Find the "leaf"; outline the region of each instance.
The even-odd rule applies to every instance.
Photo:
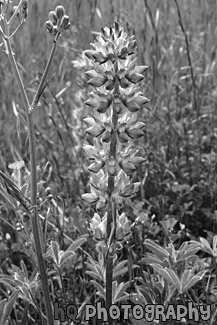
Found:
[[[184,242],[179,249],[177,253],[177,257],[176,260],[179,261],[187,259],[187,258],[195,256],[195,255],[201,248],[201,244],[199,242],[193,241],[189,241],[191,242]]]
[[[210,254],[211,255],[213,255],[213,251],[209,243],[205,238],[201,237],[200,236],[200,241],[202,245],[201,249],[206,252]]]
[[[112,303],[114,304],[119,301],[123,300],[123,295],[126,294],[126,291],[129,286],[130,286],[131,282],[129,281],[125,282],[127,283],[121,282],[118,286],[116,281],[114,281],[113,284],[113,299]],[[126,295],[129,296],[129,294]]]
[[[93,280],[89,281],[94,284],[94,285],[98,291],[97,293],[104,299],[106,299],[106,293],[104,288],[99,284],[95,281]]]
[[[76,249],[80,248],[81,245],[85,242],[86,242],[87,239],[85,238],[80,238],[78,239],[71,244],[65,252],[64,251],[60,257],[59,255],[60,262],[60,266],[61,266],[70,258],[75,255],[75,253]]]
[[[22,282],[20,282],[14,279],[10,276],[2,274],[0,276],[0,283],[4,285],[8,288],[10,289],[8,290],[14,291],[14,290],[17,285],[18,284],[22,285]]]
[[[103,283],[103,280],[101,276],[102,275],[100,275],[97,273],[93,271],[86,271],[86,274],[90,275],[91,277],[99,281],[102,281]]]
[[[149,253],[146,253],[145,257],[141,259],[142,260],[138,263],[144,264],[148,264],[146,265],[153,264],[158,264],[162,266],[162,267],[166,267],[170,264],[168,262],[164,260],[165,261],[160,260],[158,257],[153,254]]]
[[[64,263],[65,263],[71,258],[75,256],[75,253],[72,251],[64,251],[66,252],[61,251],[59,252],[63,254],[59,254],[60,264],[59,266],[62,267]]]
[[[159,274],[167,281],[176,287],[179,292],[180,290],[180,283],[179,279],[173,270],[171,270],[167,268],[163,268],[159,265],[153,264],[150,265],[155,269],[155,271]]]
[[[15,290],[17,291],[14,291],[7,302],[5,302],[4,306],[4,310],[3,315],[1,312],[1,321],[0,325],[5,325],[7,319],[11,313],[12,310],[15,303],[17,299],[19,294],[19,290]]]
[[[80,238],[79,238],[72,243],[67,249],[67,251],[74,251],[74,253],[76,249],[80,248],[83,243],[87,241],[87,238],[82,237]]]
[[[163,261],[164,259],[168,259],[169,255],[169,254],[166,249],[163,248],[157,244],[153,241],[149,239],[146,239],[144,243],[147,247]]]
[[[27,280],[28,280],[28,272],[25,264],[23,260],[21,260],[20,265],[21,265],[21,269],[24,276],[24,279]]]
[[[217,256],[217,236],[216,234],[213,238],[213,255],[216,256]]]
[[[198,272],[195,276],[194,274],[193,276],[189,281],[190,276],[192,273],[192,270],[190,270],[190,272],[191,274],[186,274],[186,278],[183,277],[181,285],[181,291],[182,293],[188,290],[193,286],[199,281],[201,280],[207,271],[205,270],[206,271],[202,271]]]
[[[60,263],[59,258],[59,246],[57,242],[55,241],[51,241],[51,245],[50,247],[51,251],[51,255],[55,264],[59,266]]]

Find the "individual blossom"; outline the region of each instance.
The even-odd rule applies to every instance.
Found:
[[[95,240],[100,241],[104,239],[106,239],[106,224],[107,220],[106,217],[106,213],[102,219],[101,218],[98,213],[95,213],[92,219],[91,220],[90,225],[90,229],[92,232],[94,236]]]

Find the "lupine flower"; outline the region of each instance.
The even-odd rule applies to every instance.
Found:
[[[90,162],[89,169],[91,173],[90,186],[90,193],[81,195],[87,203],[96,203],[96,208],[98,212],[94,216],[91,221],[90,227],[96,240],[108,241],[108,252],[112,247],[115,249],[114,241],[122,241],[129,235],[131,227],[130,222],[125,214],[118,215],[119,206],[125,198],[130,197],[136,193],[140,187],[140,182],[132,183],[130,178],[131,174],[135,171],[138,165],[146,160],[142,157],[137,156],[138,151],[133,144],[133,139],[138,139],[144,135],[145,123],[139,120],[137,114],[144,106],[149,101],[140,90],[140,83],[144,78],[144,74],[148,66],[136,66],[136,41],[135,36],[129,37],[119,25],[115,23],[113,28],[103,28],[97,37],[95,42],[91,44],[92,49],[85,52],[87,58],[93,62],[93,69],[85,73],[89,79],[88,84],[92,86],[92,91],[86,101],[90,114],[84,120],[87,126],[86,131],[88,135],[94,137],[93,145],[88,144],[84,146],[84,150]],[[114,238],[107,231],[109,214],[108,207],[115,200],[116,206],[116,220]],[[110,218],[111,226],[115,223]],[[99,213],[103,213],[103,218],[100,217]]]

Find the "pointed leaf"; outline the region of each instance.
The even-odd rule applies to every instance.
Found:
[[[94,284],[94,285],[98,291],[97,293],[105,300],[106,298],[106,293],[104,288],[99,284],[95,281],[93,280],[89,281]]]
[[[185,292],[195,285],[197,282],[201,280],[207,271],[206,269],[205,271],[201,271],[195,275],[188,281],[187,282],[182,284],[182,293]]]
[[[4,324],[5,324],[7,319],[11,313],[11,312],[16,301],[18,297],[20,290],[15,290],[17,291],[14,291],[7,302],[4,307],[4,312],[1,319],[3,325]]]
[[[50,246],[52,258],[56,265],[59,265],[59,246],[57,242],[55,241],[51,241],[51,246]]]
[[[157,244],[153,241],[149,239],[146,239],[144,243],[146,246],[148,248],[155,254],[163,261],[164,259],[168,259],[169,254],[166,249],[163,248]]]
[[[167,281],[171,283],[172,285],[176,287],[179,292],[180,290],[180,283],[178,278],[174,271],[167,268],[162,268],[160,265],[152,264],[151,265],[156,271],[159,274]]]
[[[201,249],[204,251],[205,251],[211,255],[213,255],[213,251],[209,243],[205,238],[201,237],[200,236],[200,241],[202,245]]]

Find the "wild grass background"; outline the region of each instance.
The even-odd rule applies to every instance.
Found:
[[[81,70],[74,67],[72,61],[78,58],[82,51],[88,49],[95,36],[92,32],[99,31],[102,26],[109,26],[116,20],[121,21],[129,33],[135,33],[137,39],[139,64],[149,65],[144,91],[150,100],[148,113],[145,118],[147,123],[145,138],[142,143],[143,149],[148,151],[149,158],[147,179],[140,176],[147,185],[143,194],[147,199],[162,193],[170,181],[189,185],[206,183],[202,186],[208,187],[209,195],[205,200],[211,211],[212,224],[215,211],[215,178],[217,125],[216,124],[216,101],[217,97],[216,80],[217,13],[217,4],[215,0],[204,1],[200,0],[177,0],[180,13],[179,18],[176,4],[174,0],[154,1],[146,0],[128,1],[86,0],[44,1],[30,0],[29,5],[29,14],[26,22],[14,39],[15,52],[28,94],[32,97],[50,51],[52,41],[44,26],[49,11],[59,4],[64,4],[72,24],[71,29],[61,37],[50,74],[54,74],[43,95],[35,117],[37,129],[39,166],[50,160],[55,160],[57,179],[65,180],[70,184],[63,189],[64,195],[77,197],[84,191],[72,182],[75,176],[75,157],[73,153],[73,143],[77,145],[82,133],[76,134],[76,115],[78,120],[83,116],[77,112],[84,110],[76,98],[82,87],[77,77]],[[13,114],[13,101],[17,106],[17,110],[23,112],[22,104],[14,76],[5,53],[0,51],[0,169],[6,169],[9,162],[22,159],[28,162],[28,143],[25,125]],[[60,97],[60,103],[56,102],[55,97],[62,89],[66,89]],[[66,131],[64,124],[64,118],[70,126]],[[56,189],[57,193],[61,185]]]

